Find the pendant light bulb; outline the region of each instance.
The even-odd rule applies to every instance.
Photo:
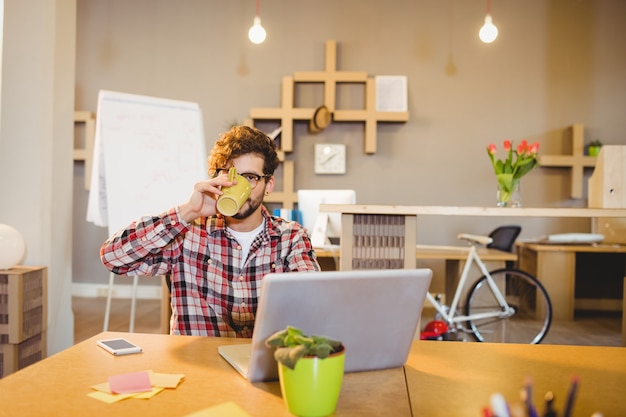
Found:
[[[263,42],[266,38],[266,33],[265,29],[261,25],[261,20],[259,16],[255,16],[253,26],[249,30],[248,34],[250,41],[255,44],[259,44]]]
[[[482,42],[487,43],[491,43],[496,39],[498,35],[498,31],[497,27],[493,24],[491,15],[488,13],[485,17],[485,21],[479,32],[479,37]]]

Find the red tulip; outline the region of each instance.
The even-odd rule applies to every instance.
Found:
[[[522,140],[522,142],[518,146],[517,151],[520,156],[525,154],[526,153],[528,149],[528,145],[526,140]]]
[[[507,153],[506,158],[502,160],[495,159],[497,148],[492,142],[487,148],[487,152],[493,166],[495,174],[499,177],[499,184],[504,182],[503,176],[507,176],[509,182],[513,181],[516,182],[525,175],[537,165],[537,156],[539,148],[538,141],[529,146],[527,140],[522,140],[518,146],[516,151],[512,151],[513,147],[512,141],[508,140],[504,140],[504,148]]]

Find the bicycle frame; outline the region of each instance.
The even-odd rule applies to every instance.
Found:
[[[505,298],[493,279],[479,255],[478,256],[476,245],[472,244],[466,258],[459,282],[458,282],[452,302],[448,311],[446,311],[445,305],[437,301],[431,293],[427,293],[427,298],[446,323],[451,324],[455,324],[466,321],[490,318],[501,318],[508,317],[514,314],[514,309],[510,307]],[[468,279],[471,266],[474,262],[477,265],[483,275],[487,277],[487,282],[500,307],[500,310],[469,315],[457,315],[456,312],[463,290]]]

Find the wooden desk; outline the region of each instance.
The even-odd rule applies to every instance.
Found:
[[[452,300],[461,274],[461,267],[467,257],[469,250],[469,246],[450,246],[428,245],[416,245],[416,260],[443,260],[445,263],[445,290],[446,300]],[[482,260],[486,262],[496,262],[517,261],[518,257],[517,253],[512,253],[490,248],[479,248],[478,253]],[[341,253],[339,248],[330,248],[314,248],[318,258],[334,258],[338,266]]]
[[[519,401],[520,389],[527,377],[532,378],[534,391],[533,399],[541,416],[543,409],[542,399],[547,390],[555,393],[555,405],[561,416],[571,376],[577,374],[580,378],[579,394],[574,406],[574,416],[589,417],[596,411],[602,411],[605,416],[626,416],[626,404],[624,400],[624,388],[626,384],[626,349],[619,347],[566,346],[550,345],[527,345],[421,341],[414,343],[405,370],[413,416],[444,417],[475,417],[481,415],[480,408],[488,404],[490,395],[495,392],[501,392],[509,402]]]
[[[451,303],[455,293],[461,274],[461,269],[467,257],[469,251],[469,247],[442,246],[433,246],[417,245],[416,259],[440,259],[445,261],[445,303]],[[506,261],[517,261],[517,254],[489,248],[478,248],[478,254],[484,262],[502,262],[501,268]],[[478,279],[480,275],[473,278]],[[472,280],[467,282],[473,282]]]
[[[277,382],[250,384],[217,354],[217,345],[242,342],[236,339],[107,332],[94,337],[21,370],[0,380],[0,416],[42,415],[85,416],[182,416],[227,401],[234,401],[252,416],[291,416],[283,403]],[[585,417],[600,409],[606,417],[626,415],[626,405],[623,401],[623,388],[626,384],[626,348],[592,347],[415,341],[405,367],[380,371],[347,374],[335,416],[445,416],[476,417],[493,392],[501,392],[510,402],[518,399],[520,387],[527,376],[533,377],[536,403],[547,390],[554,390],[560,410],[572,374],[579,375],[581,382],[574,415]],[[90,386],[106,381],[110,375],[148,370],[166,373],[184,373],[185,379],[176,390],[167,390],[148,400],[129,399],[110,405],[88,397]],[[95,345],[96,338],[125,337],[143,347],[143,354],[115,357]]]
[[[552,301],[553,319],[558,320],[573,320],[575,307],[575,293],[576,253],[626,253],[626,246],[610,245],[552,245],[528,243],[518,243],[519,262],[520,268],[536,276],[542,283],[548,292]]]
[[[416,245],[416,259],[434,259],[462,261],[466,259],[469,250],[469,246],[449,246],[427,245]],[[484,261],[517,261],[517,254],[494,249],[480,248],[478,252]],[[325,248],[315,248],[317,257],[328,258],[340,258],[341,252],[339,247],[335,248],[323,247]]]
[[[234,401],[252,416],[291,416],[282,399],[278,382],[251,384],[236,372],[217,352],[218,345],[243,342],[237,339],[108,332],[96,336],[0,380],[0,416],[40,416],[57,415],[66,417],[77,416],[153,416],[181,417],[196,411],[229,401]],[[403,368],[389,370],[348,374],[345,379],[335,416],[410,416],[410,409]],[[144,370],[166,373],[183,373],[186,379],[174,390],[166,390],[149,400],[128,399],[114,404],[106,404],[87,396],[93,385],[106,382],[109,376]],[[142,347],[144,352],[140,354],[116,357],[96,346],[96,338],[124,337]]]
[[[340,269],[345,270],[353,269],[353,259],[358,259],[358,252],[362,252],[360,247],[378,247],[377,243],[381,237],[389,246],[394,248],[393,255],[384,258],[395,265],[406,268],[416,268],[416,259],[412,256],[405,256],[405,254],[411,254],[417,243],[417,216],[478,216],[501,217],[562,217],[585,218],[604,217],[609,218],[626,218],[626,209],[559,208],[520,208],[474,207],[418,206],[372,205],[323,204],[319,206],[321,212],[333,212],[342,214],[341,258]],[[371,244],[367,241],[376,243]]]

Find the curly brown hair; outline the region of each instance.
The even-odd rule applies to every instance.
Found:
[[[242,126],[234,126],[229,130],[222,134],[211,151],[208,159],[209,175],[214,176],[217,170],[225,167],[229,161],[242,155],[251,153],[256,154],[264,159],[264,165],[263,174],[268,175],[273,175],[279,163],[277,151],[277,147],[274,141],[261,131],[255,128],[241,125]]]

